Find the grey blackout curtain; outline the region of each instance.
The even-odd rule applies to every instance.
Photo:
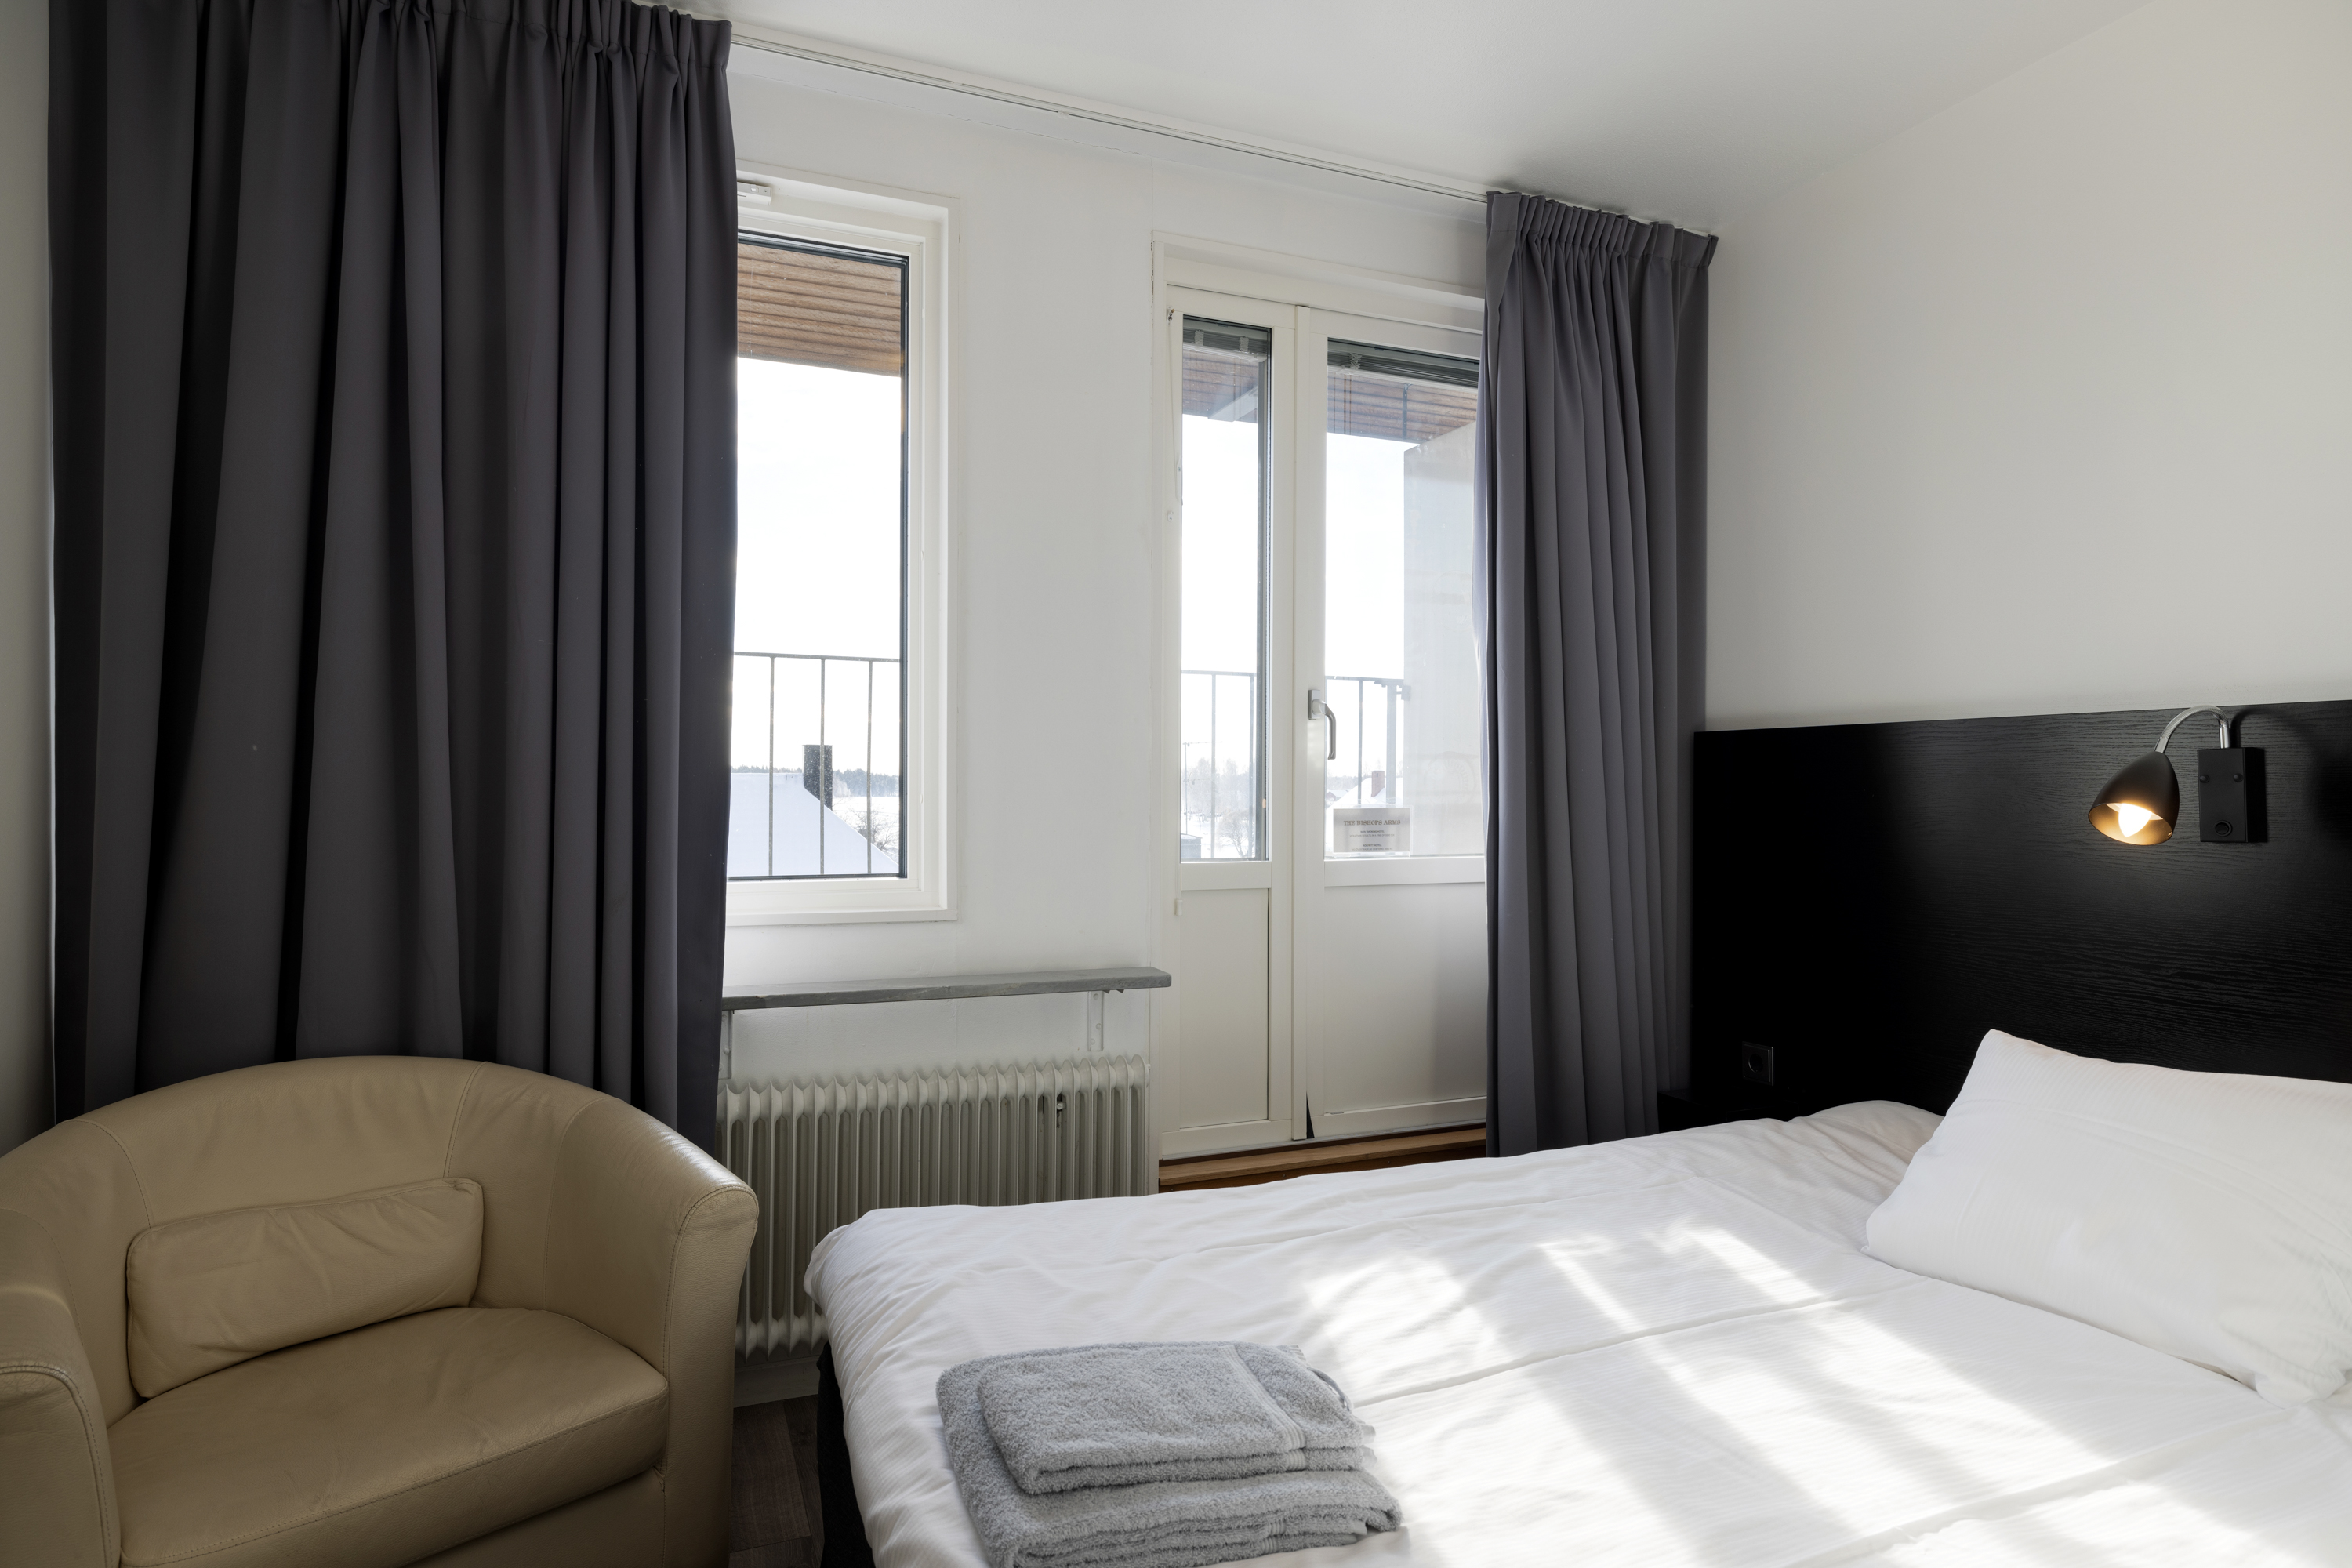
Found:
[[[1507,1155],[1645,1132],[1655,1127],[1655,1091],[1687,1062],[1687,846],[1690,738],[1701,718],[1707,264],[1713,238],[1517,194],[1489,195],[1475,600],[1486,681],[1489,904],[1488,1152]]]
[[[197,1075],[290,1057],[401,1052],[491,1058],[606,1089],[707,1143],[713,1117],[721,942],[733,535],[734,165],[726,79],[729,27],[617,0],[52,0],[51,149],[56,522],[56,1068],[61,1116]]]

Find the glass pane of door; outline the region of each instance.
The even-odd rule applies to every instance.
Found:
[[[1478,365],[1475,360],[1334,340],[1328,345],[1325,468],[1326,698],[1334,716],[1333,757],[1326,765],[1324,844],[1329,857],[1477,855],[1485,851],[1480,760],[1480,683],[1470,599],[1473,560],[1472,487]]]
[[[905,857],[904,649],[906,635],[905,258],[742,235],[738,245],[738,537],[729,877],[742,879],[902,876]]]
[[[1181,547],[1181,858],[1209,860],[1257,859],[1265,856],[1265,679],[1268,427],[1266,414],[1272,340],[1266,330],[1187,317],[1182,321],[1180,519]]]

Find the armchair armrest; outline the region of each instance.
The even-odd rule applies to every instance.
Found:
[[[688,1141],[619,1100],[607,1100],[572,1118],[560,1150],[548,1226],[545,1279],[551,1305],[631,1349],[667,1378],[670,1387],[669,1434],[662,1464],[665,1491],[664,1563],[670,1564],[721,1563],[726,1555],[736,1310],[759,1206],[751,1190]]]
[[[64,1290],[62,1272],[47,1229],[26,1215],[0,1209],[0,1568],[115,1568],[119,1554],[119,1525],[107,1429],[90,1366]]]

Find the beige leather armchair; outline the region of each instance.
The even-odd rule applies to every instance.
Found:
[[[331,1564],[337,1568],[718,1565],[727,1558],[734,1312],[757,1208],[752,1193],[697,1148],[621,1100],[545,1076],[487,1064],[400,1057],[297,1061],[232,1072],[142,1095],[64,1123],[0,1159],[0,1564],[64,1568]]]

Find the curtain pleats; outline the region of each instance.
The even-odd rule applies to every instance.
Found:
[[[1691,735],[1702,719],[1706,273],[1713,238],[1514,194],[1489,195],[1485,362],[1481,385],[1476,604],[1484,664],[1488,804],[1489,1151],[1506,1155],[1654,1130],[1656,1092],[1687,1058],[1687,772]]]
[[[57,0],[53,6],[52,186],[57,363],[58,717],[58,1063],[60,1115],[199,1074],[293,1056],[406,1052],[491,1058],[602,1087],[707,1140],[715,1094],[733,548],[733,155],[726,88],[727,26],[615,0]]]

